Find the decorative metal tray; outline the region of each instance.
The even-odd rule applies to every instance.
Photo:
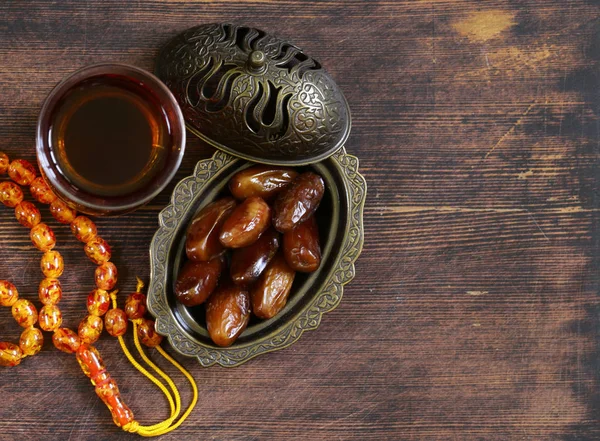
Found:
[[[354,263],[363,248],[363,211],[366,195],[366,182],[358,171],[358,158],[347,154],[343,148],[326,160],[308,167],[324,177],[327,189],[320,209],[324,214],[318,220],[322,238],[323,257],[321,266],[314,274],[297,276],[287,306],[275,317],[269,320],[252,322],[233,345],[223,349],[213,344],[203,324],[203,307],[188,308],[176,302],[173,288],[184,254],[185,232],[190,221],[199,210],[221,194],[234,173],[251,164],[220,151],[216,152],[212,158],[198,162],[193,175],[184,179],[176,186],[169,205],[159,214],[159,228],[152,241],[150,249],[151,269],[151,280],[148,291],[148,308],[156,318],[156,330],[167,337],[171,345],[181,354],[197,358],[203,366],[218,364],[225,366],[237,366],[258,355],[287,347],[299,339],[304,331],[317,328],[323,314],[337,307],[342,298],[344,285],[354,278]]]

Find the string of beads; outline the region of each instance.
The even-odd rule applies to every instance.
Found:
[[[39,299],[43,305],[39,313],[33,304],[27,300],[18,298],[18,291],[9,281],[0,282],[0,305],[12,307],[13,317],[25,329],[19,346],[6,342],[0,342],[0,365],[14,366],[20,363],[21,359],[39,352],[43,343],[43,336],[34,326],[39,320],[39,327],[44,331],[53,332],[52,340],[56,348],[66,353],[75,353],[81,344],[93,344],[99,339],[104,326],[110,335],[117,337],[126,333],[128,320],[142,318],[146,311],[144,294],[138,293],[130,295],[126,303],[126,311],[119,308],[108,309],[110,302],[109,292],[117,284],[117,267],[110,261],[111,251],[109,244],[98,235],[96,226],[87,216],[77,216],[76,211],[57,198],[41,177],[36,177],[36,170],[27,160],[17,159],[11,162],[5,153],[0,152],[0,175],[7,173],[11,180],[0,182],[0,202],[14,209],[16,219],[25,227],[30,229],[30,237],[34,246],[43,253],[40,263],[41,270],[45,278],[40,283],[38,290]],[[62,326],[62,314],[58,305],[62,297],[62,290],[59,278],[64,270],[64,262],[60,253],[55,250],[56,240],[52,228],[42,221],[40,212],[33,203],[24,200],[24,195],[20,186],[28,186],[34,199],[43,204],[49,204],[50,213],[58,222],[69,225],[74,236],[84,244],[84,252],[97,266],[94,275],[96,288],[89,295],[87,301],[88,314],[79,324],[77,332]],[[145,318],[139,329],[141,341],[151,347],[159,345],[163,337],[153,331],[154,322]]]
[[[87,216],[80,216],[54,194],[28,161],[18,159],[11,162],[5,153],[0,152],[0,176],[7,173],[11,180],[0,181],[0,203],[15,210],[15,216],[19,223],[30,230],[30,238],[34,246],[43,253],[40,264],[44,279],[39,283],[38,296],[43,306],[39,313],[33,303],[25,299],[20,299],[16,286],[5,280],[0,280],[0,306],[11,307],[13,316],[19,325],[24,328],[18,345],[8,342],[0,342],[0,366],[17,366],[25,357],[35,355],[41,350],[44,339],[41,331],[53,332],[52,341],[56,348],[67,353],[74,353],[85,375],[89,377],[97,394],[110,410],[115,424],[127,431],[137,433],[143,436],[156,436],[173,430],[185,420],[197,402],[198,393],[194,380],[188,372],[159,347],[163,337],[155,332],[154,321],[144,318],[146,311],[146,296],[140,292],[144,284],[138,279],[136,291],[128,296],[124,310],[117,307],[116,296],[119,290],[113,290],[117,282],[117,267],[110,261],[111,251],[109,244],[98,235],[96,226]],[[62,314],[58,306],[62,296],[62,288],[59,279],[64,270],[64,262],[60,253],[54,249],[56,242],[53,230],[41,220],[41,213],[34,204],[25,200],[21,186],[28,187],[34,199],[43,204],[49,204],[50,213],[58,222],[69,225],[74,236],[84,244],[84,253],[97,265],[94,274],[96,288],[87,296],[87,315],[79,324],[77,332],[62,326]],[[171,416],[166,420],[152,426],[142,426],[134,418],[133,413],[123,401],[116,383],[107,371],[97,349],[93,345],[100,337],[104,327],[111,336],[117,337],[126,356],[135,367],[157,385],[167,397],[171,408]],[[178,390],[170,378],[148,359],[139,343],[155,348],[183,373],[191,384],[194,393],[192,403],[178,422],[174,422],[180,412],[180,399]],[[122,336],[127,332],[128,320],[134,323],[134,341],[140,355],[169,385],[173,393],[174,399],[162,383],[135,361],[127,349]],[[41,330],[35,327],[36,322]]]

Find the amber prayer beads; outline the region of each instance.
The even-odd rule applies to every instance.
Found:
[[[137,331],[140,340],[149,347],[155,347],[161,343],[162,337],[155,332],[153,320],[144,319],[146,298],[140,291],[142,284],[138,283],[137,291],[129,296],[124,310],[117,308],[109,309],[111,300],[110,292],[117,284],[117,267],[110,261],[111,249],[107,242],[98,235],[96,226],[87,216],[77,216],[76,211],[57,198],[41,177],[37,177],[35,167],[27,161],[18,159],[11,162],[5,153],[0,152],[0,175],[7,173],[11,180],[0,181],[0,202],[6,206],[14,209],[17,221],[30,230],[30,237],[34,246],[44,253],[39,264],[44,277],[38,287],[39,300],[43,305],[39,312],[30,300],[20,299],[16,287],[8,281],[0,280],[0,306],[11,307],[13,316],[19,325],[24,328],[18,345],[7,342],[0,342],[0,366],[17,366],[23,358],[37,354],[43,346],[43,335],[41,330],[53,333],[52,340],[56,348],[66,353],[75,353],[82,369],[96,387],[96,392],[109,408],[116,426],[122,427],[134,421],[132,412],[121,400],[117,385],[106,371],[98,351],[91,345],[100,338],[104,326],[110,335],[117,337],[126,333],[128,320],[143,320]],[[62,255],[55,250],[56,240],[53,229],[41,221],[41,213],[32,202],[25,201],[21,186],[29,186],[32,197],[38,202],[49,205],[50,213],[60,223],[69,225],[72,233],[84,246],[84,252],[97,266],[94,274],[96,287],[87,297],[88,315],[80,322],[77,332],[62,326],[62,314],[58,306],[63,294],[59,278],[65,269]]]

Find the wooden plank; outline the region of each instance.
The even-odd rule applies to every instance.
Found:
[[[163,439],[344,439],[368,440],[399,439],[541,439],[594,440],[600,438],[600,360],[598,228],[600,217],[598,166],[600,142],[600,10],[595,0],[459,1],[448,0],[214,1],[35,1],[3,1],[0,6],[0,151],[34,161],[35,123],[43,99],[57,82],[79,66],[102,61],[120,61],[151,69],[158,49],[170,37],[195,24],[225,21],[249,24],[291,39],[323,63],[345,92],[353,112],[353,131],[346,148],[359,158],[369,189],[365,218],[365,248],[340,306],[290,348],[254,359],[237,369],[202,368],[192,360],[181,360],[197,380],[202,399],[186,423]],[[47,333],[43,351],[16,368],[0,370],[0,439],[134,439],[115,426],[73,357],[56,351]],[[156,229],[158,212],[167,204],[176,181],[192,173],[195,163],[213,153],[207,145],[192,137],[177,177],[152,203],[132,215],[96,221],[102,236],[112,244],[123,293],[133,290],[136,276],[149,278],[148,245]],[[0,206],[0,277],[12,280],[25,298],[36,301],[39,253],[31,247],[26,231],[14,221],[12,210]],[[126,362],[114,340],[104,335],[98,345],[126,400],[143,424],[152,424],[169,416],[158,391]],[[65,261],[63,311],[66,326],[75,327],[85,314],[85,297],[93,286],[93,268],[65,227],[55,228]],[[16,341],[20,333],[6,308],[0,309],[0,340]],[[183,385],[184,403],[191,396]]]

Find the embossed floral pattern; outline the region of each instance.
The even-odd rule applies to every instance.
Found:
[[[350,133],[350,114],[345,97],[333,80],[317,61],[307,56],[297,47],[256,29],[224,24],[208,24],[189,29],[170,41],[160,53],[156,73],[174,93],[191,128],[205,140],[218,148],[244,158],[261,162],[276,163],[284,158],[291,163],[302,165],[322,159],[342,146]],[[262,51],[266,58],[264,69],[257,73],[248,67],[248,58],[253,51]]]

